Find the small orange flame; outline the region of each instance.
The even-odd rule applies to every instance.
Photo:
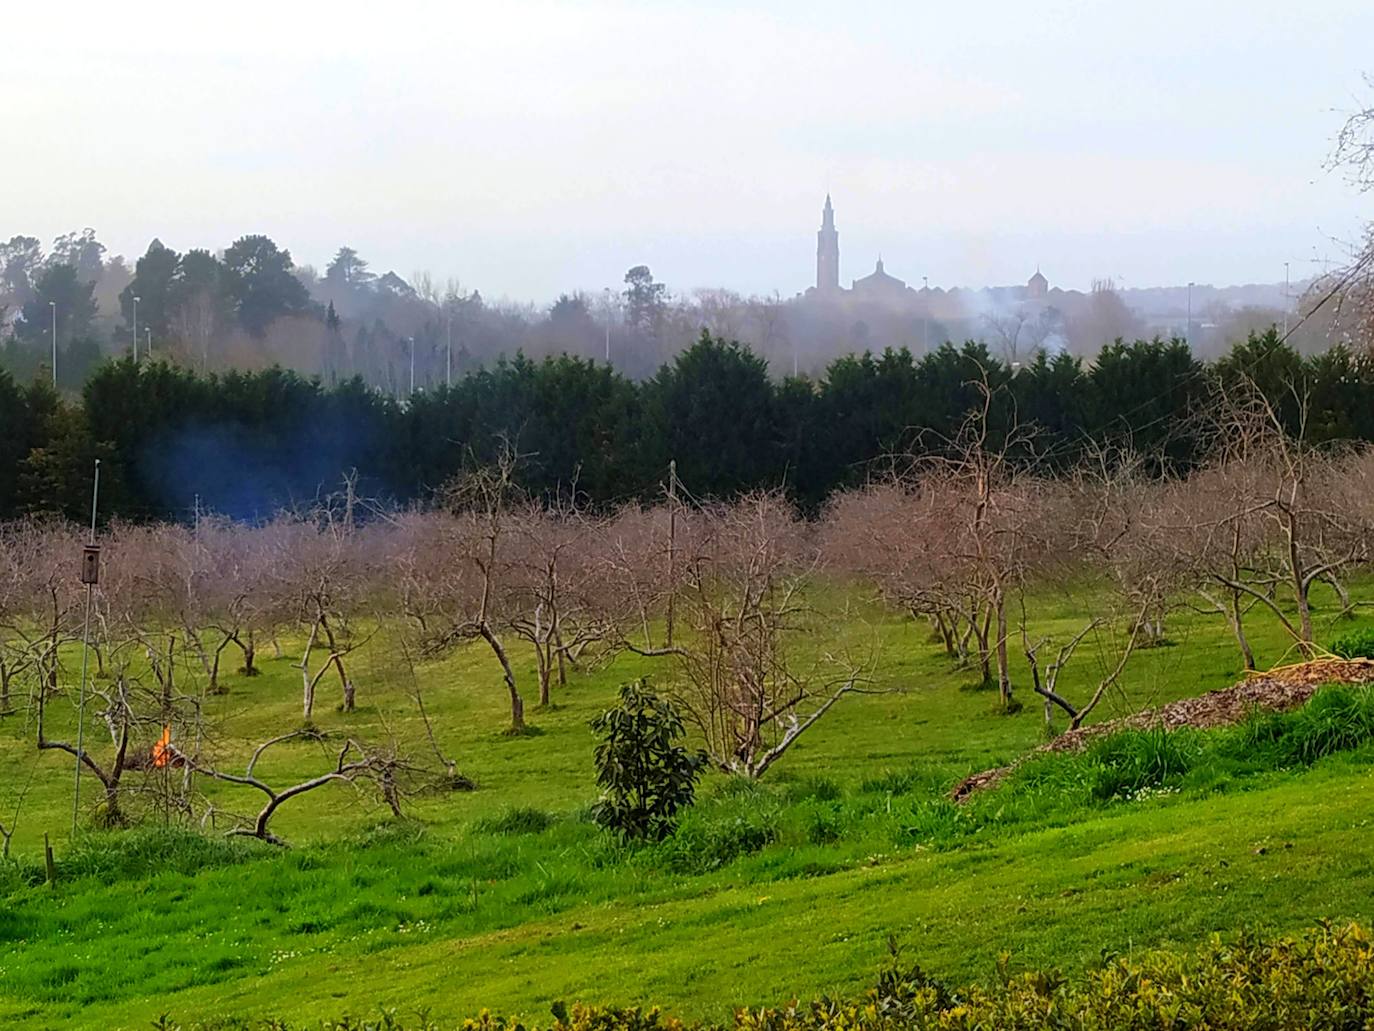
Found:
[[[173,754],[170,744],[171,729],[169,725],[165,725],[161,736],[152,749],[152,763],[155,768],[164,768],[170,763]]]

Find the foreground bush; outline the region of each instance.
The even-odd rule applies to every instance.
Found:
[[[1071,1029],[1078,1031],[1126,1031],[1130,1029],[1215,1029],[1219,1031],[1286,1031],[1366,1028],[1374,1024],[1374,943],[1363,927],[1323,925],[1291,938],[1244,937],[1231,944],[1217,938],[1192,953],[1157,951],[1130,958],[1113,957],[1101,968],[1070,980],[1053,971],[1012,974],[1003,960],[994,986],[953,988],[914,969],[891,968],[864,996],[846,1000],[824,999],[777,1008],[738,1011],[729,1031],[900,1031],[926,1029],[945,1031]],[[651,1009],[576,1005],[571,1011],[556,1003],[553,1022],[528,1025],[558,1031],[726,1031],[719,1025],[686,1023]],[[440,1026],[422,1016],[410,1022],[389,1013],[371,1021],[346,1019],[316,1025],[327,1031],[439,1031]],[[462,1025],[464,1031],[525,1031],[525,1025],[486,1012]],[[285,1023],[222,1023],[194,1025],[200,1031],[254,1027],[291,1031]],[[164,1020],[156,1025],[169,1030],[181,1026]]]

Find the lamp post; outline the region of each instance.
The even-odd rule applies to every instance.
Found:
[[[135,295],[132,299],[132,307],[133,351],[134,361],[137,362],[138,354],[138,335],[137,308],[141,298]]]
[[[1290,298],[1290,262],[1284,261],[1285,273],[1284,312],[1284,338],[1287,338],[1289,330],[1289,310],[1291,305]]]
[[[57,368],[58,356],[57,333],[57,306],[55,301],[48,301],[51,311],[52,357],[52,384],[55,391],[57,388]]]
[[[929,309],[930,301],[929,294],[928,277],[923,275],[923,347],[926,352],[929,352]]]
[[[611,360],[610,349],[611,323],[611,291],[609,287],[603,289],[606,313],[605,320],[605,361],[609,365]]]
[[[1187,285],[1187,322],[1185,332],[1185,342],[1191,345],[1191,321],[1192,299],[1192,291],[1195,283],[1191,281]]]

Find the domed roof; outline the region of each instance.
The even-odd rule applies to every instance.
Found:
[[[903,290],[907,287],[904,281],[886,273],[883,261],[880,256],[876,263],[874,272],[853,282],[853,287],[858,290],[872,289]]]

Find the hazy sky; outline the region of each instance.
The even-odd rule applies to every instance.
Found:
[[[544,301],[564,290],[618,285],[627,267],[644,262],[676,291],[704,285],[789,295],[814,281],[815,228],[827,189],[836,203],[843,281],[868,273],[880,251],[891,274],[941,285],[1022,282],[1038,264],[1056,285],[1083,287],[1108,274],[1125,286],[1282,280],[1284,260],[1304,273],[1374,207],[1322,166],[1344,112],[1369,95],[1360,74],[1374,71],[1374,4],[1367,0],[1117,0],[1113,2],[632,2],[239,2],[232,4],[12,0],[5,5],[0,114],[7,146],[0,164],[0,234],[53,235],[90,224],[113,251],[140,255],[154,234],[174,248],[222,247],[244,232],[268,232],[300,262],[322,266],[341,243],[355,247],[379,270],[428,271],[493,296]]]

